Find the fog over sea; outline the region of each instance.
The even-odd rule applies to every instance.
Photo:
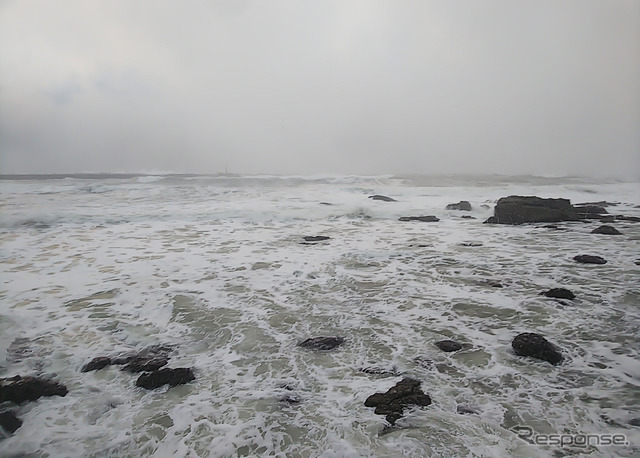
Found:
[[[0,438],[0,456],[67,457],[107,456],[208,457],[247,456],[315,457],[530,456],[640,456],[640,264],[640,223],[626,220],[612,223],[623,235],[611,236],[590,233],[599,221],[556,223],[561,231],[534,224],[516,226],[485,224],[500,196],[521,195],[568,198],[573,203],[607,201],[609,213],[640,217],[640,183],[600,179],[518,176],[361,176],[93,175],[1,176],[0,185],[0,378],[30,375],[51,377],[67,386],[69,393],[11,407],[24,424],[13,434]],[[135,385],[137,376],[112,365],[91,373],[80,370],[91,358],[135,352],[156,344],[173,348],[168,367],[193,367],[196,379],[188,384],[147,391]],[[405,376],[418,379],[433,402],[429,407],[409,408],[392,429],[363,402],[373,393],[387,391]],[[628,446],[545,446],[528,444],[513,431],[516,426],[528,426],[537,434],[623,434]],[[514,355],[510,341],[521,332],[538,332],[562,350],[565,361],[555,366],[543,361]],[[331,351],[310,351],[297,344],[315,336],[342,336],[346,342]],[[539,294],[559,286],[575,292],[576,300],[557,301]],[[447,354],[433,344],[447,338],[467,344],[462,350]],[[604,265],[577,264],[572,258],[579,254],[599,255],[609,261]],[[401,216],[435,215],[439,222],[399,221]],[[469,200],[472,211],[446,210],[446,205]],[[304,236],[330,236],[330,240],[304,244]],[[396,203],[369,199],[374,194],[390,196]]]

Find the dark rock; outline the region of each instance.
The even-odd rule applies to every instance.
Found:
[[[517,355],[531,357],[547,361],[555,365],[562,361],[563,357],[556,347],[539,334],[533,333],[521,333],[512,340],[512,347]]]
[[[498,288],[503,288],[503,285],[500,281],[496,280],[489,280],[488,282],[487,280],[487,285],[491,287]]]
[[[326,236],[304,236],[305,243],[306,242],[314,242],[325,241],[330,239],[330,237]]]
[[[368,366],[370,367],[361,368],[360,371],[367,374],[374,375],[395,376],[399,375],[398,371],[395,368],[389,369],[373,366]]]
[[[392,198],[386,196],[380,195],[372,195],[374,196],[369,196],[370,199],[375,200],[387,202],[396,202],[396,200]]]
[[[595,234],[614,235],[621,235],[621,233],[617,229],[612,226],[607,225],[603,225],[593,230],[591,233]]]
[[[637,265],[640,265],[640,259],[633,262]]]
[[[154,372],[142,374],[136,381],[136,386],[148,389],[155,389],[167,384],[172,387],[193,381],[195,377],[191,368],[164,368]]]
[[[0,402],[7,401],[17,403],[22,403],[28,401],[34,401],[43,396],[53,396],[55,395],[64,397],[68,392],[67,388],[62,384],[51,380],[29,376],[23,377],[17,376],[10,379],[6,379],[0,380]]]
[[[318,337],[307,339],[298,345],[301,347],[306,348],[314,350],[330,350],[339,346],[344,343],[345,338],[339,337]]]
[[[576,211],[581,218],[594,219],[598,219],[604,214],[608,214],[607,210],[603,207],[594,205],[585,205],[583,206],[574,206]]]
[[[335,205],[334,204],[327,202],[320,202],[320,205],[331,206]]]
[[[436,217],[432,215],[428,215],[426,216],[418,216],[400,217],[399,220],[404,222],[409,221],[433,222],[436,222],[440,220]]]
[[[405,408],[412,405],[423,406],[427,406],[431,404],[431,398],[420,389],[421,382],[417,380],[409,378],[404,378],[385,393],[375,393],[367,398],[364,405],[368,407],[375,407],[375,413],[381,415],[386,415],[386,419],[392,426],[402,416]]]
[[[564,288],[554,288],[539,294],[544,296],[552,298],[565,299],[573,300],[576,295],[569,290]]]
[[[604,201],[599,201],[597,202],[587,202],[576,204],[577,207],[596,206],[601,207],[616,206],[619,204],[617,203],[610,202]]]
[[[466,201],[460,201],[459,203],[453,204],[448,204],[446,207],[447,210],[456,210],[467,211],[471,211],[472,209],[470,202]]]
[[[456,409],[457,413],[462,414],[474,414],[478,415],[479,414],[476,410],[466,406],[460,405],[458,405]]]
[[[479,247],[483,246],[483,243],[481,242],[461,242],[460,244],[461,246],[470,247]]]
[[[455,341],[451,340],[443,340],[441,341],[435,342],[435,345],[441,350],[445,352],[454,352],[462,349],[462,345],[459,343]]]
[[[492,216],[488,218],[484,221],[484,224],[497,224],[499,223],[498,219],[494,216]]]
[[[612,215],[607,215],[609,216],[605,216],[601,217],[599,221],[602,223],[611,223],[615,222],[616,218]]]
[[[508,224],[514,225],[535,222],[549,222],[572,221],[579,220],[580,217],[568,199],[545,199],[533,196],[510,196],[501,198],[497,202],[494,211],[494,217],[490,218],[485,222],[489,223]]]
[[[629,419],[628,424],[635,426],[640,427],[640,418],[634,418],[630,420]]]
[[[87,372],[101,369],[109,365],[111,365],[112,361],[110,357],[96,357],[89,362],[81,368],[81,372]]]
[[[460,218],[465,219],[475,219],[473,220],[477,219],[476,217],[469,215],[463,215],[461,216],[460,217]]]
[[[20,428],[22,424],[22,422],[15,414],[12,410],[8,410],[0,413],[0,427],[9,434],[13,434],[16,430]]]
[[[573,258],[576,262],[580,263],[591,264],[606,264],[607,262],[605,259],[599,256],[587,255],[578,255]]]
[[[168,364],[168,358],[161,356],[152,356],[150,357],[138,355],[130,359],[128,363],[121,370],[132,373],[145,372],[155,371]]]
[[[633,222],[640,222],[640,217],[627,216],[621,215],[616,215],[616,220],[630,221]]]

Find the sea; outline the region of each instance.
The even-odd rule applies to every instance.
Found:
[[[520,176],[292,176],[83,174],[0,176],[0,378],[30,375],[54,379],[68,387],[68,393],[10,407],[24,423],[16,432],[0,437],[0,457],[254,457],[487,457],[640,456],[640,223],[623,219],[612,223],[622,235],[591,234],[600,221],[513,225],[484,224],[500,196],[525,195],[570,199],[573,204],[606,201],[609,214],[640,217],[640,182],[607,179]],[[136,387],[137,376],[113,366],[85,373],[80,368],[95,357],[125,354],[160,345],[173,349],[168,367],[192,367],[196,378],[188,384],[149,390]],[[393,427],[363,402],[372,394],[386,391],[405,377],[417,379],[433,403],[426,407],[408,407]],[[561,349],[564,359],[559,365],[515,355],[510,342],[522,332],[537,332]],[[321,336],[341,336],[345,343],[329,351],[314,351],[298,345],[306,339]],[[575,293],[575,300],[554,300],[539,293],[559,286]],[[599,255],[609,261],[603,265],[578,264],[572,258],[581,254]],[[445,354],[434,343],[448,338],[464,344],[460,351]],[[399,217],[436,215],[438,222],[399,221]],[[470,201],[472,211],[446,210],[447,204]],[[305,236],[326,236],[328,240],[306,243]],[[394,198],[393,203],[369,198],[374,194]]]

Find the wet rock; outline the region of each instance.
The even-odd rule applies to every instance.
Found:
[[[427,406],[431,404],[431,398],[420,389],[421,382],[417,380],[409,378],[405,378],[384,393],[375,393],[367,398],[364,405],[368,407],[375,407],[375,413],[381,415],[385,415],[388,422],[393,426],[397,420],[402,417],[405,407],[414,405],[421,406]]]
[[[462,405],[458,405],[456,408],[456,412],[459,414],[474,414],[478,415],[479,413],[478,411],[470,407]]]
[[[22,422],[15,414],[12,410],[8,410],[0,413],[0,427],[9,434],[12,434],[18,429],[22,426]]]
[[[576,262],[580,263],[591,264],[606,264],[607,262],[605,259],[599,256],[587,255],[578,255],[573,258]]]
[[[168,364],[168,358],[161,356],[150,356],[152,357],[144,356],[135,356],[129,360],[128,364],[125,365],[121,370],[132,373],[145,372],[155,371]]]
[[[477,219],[476,217],[469,215],[463,215],[461,216],[460,217],[460,218],[465,219],[475,219],[473,220]]]
[[[597,202],[588,202],[580,203],[576,204],[576,207],[597,206],[600,207],[617,206],[618,204],[619,203],[603,201],[599,201]]]
[[[307,348],[313,350],[320,350],[324,351],[333,349],[343,344],[345,339],[341,337],[332,337],[320,336],[322,337],[309,338],[299,344],[300,347]]]
[[[640,427],[640,418],[634,418],[630,420],[629,419],[628,424],[635,426]]]
[[[164,368],[153,372],[143,374],[136,380],[136,386],[148,389],[155,389],[168,384],[172,387],[190,382],[196,379],[191,368]]]
[[[111,365],[112,361],[110,357],[106,357],[97,357],[93,359],[88,363],[81,368],[81,372],[87,372],[92,371],[99,370],[109,365]]]
[[[303,238],[305,242],[316,242],[325,241],[330,239],[330,237],[326,236],[304,236]]]
[[[7,401],[19,404],[28,401],[34,401],[43,396],[53,396],[55,395],[64,397],[68,392],[67,388],[63,384],[47,379],[28,376],[18,376],[8,379],[0,380],[0,403]]]
[[[542,335],[534,333],[521,333],[512,340],[512,347],[517,355],[531,357],[547,361],[555,365],[562,361],[563,357],[553,344],[546,340]]]
[[[436,222],[440,219],[432,215],[427,215],[425,216],[416,216],[400,217],[399,220],[405,222],[410,221],[431,222]]]
[[[620,220],[634,222],[640,222],[640,217],[627,216],[621,215],[616,215],[616,220]]]
[[[633,262],[637,265],[640,265],[640,259]]]
[[[435,345],[441,350],[445,352],[454,352],[462,349],[462,344],[452,340],[443,340],[441,341],[435,342]]]
[[[602,223],[611,223],[615,222],[616,219],[615,216],[611,215],[607,215],[600,218],[599,221]]]
[[[603,207],[595,205],[584,205],[580,206],[576,206],[574,207],[576,211],[581,218],[590,219],[598,219],[604,214],[608,214],[607,210]]]
[[[327,202],[320,202],[320,205],[331,206],[335,205],[334,204]]]
[[[553,288],[549,290],[539,294],[547,297],[561,299],[566,299],[573,300],[576,295],[569,290],[564,288]]]
[[[396,200],[392,198],[382,195],[372,195],[374,196],[369,196],[369,199],[387,202],[396,202]]]
[[[460,245],[466,247],[479,247],[483,246],[483,243],[481,242],[461,242]]]
[[[367,374],[372,375],[395,376],[399,375],[399,374],[396,368],[386,369],[388,368],[383,368],[375,366],[368,366],[370,367],[361,368],[360,371]]]
[[[590,232],[594,234],[615,235],[621,235],[621,233],[617,229],[612,226],[607,225],[603,225],[599,227]]]
[[[487,223],[508,224],[515,225],[526,223],[539,222],[550,222],[571,221],[580,220],[579,215],[568,199],[545,199],[534,196],[510,196],[499,199],[494,210],[494,216],[485,221]]]
[[[472,207],[469,201],[461,201],[458,203],[452,204],[448,204],[446,207],[447,210],[452,210],[471,211]]]

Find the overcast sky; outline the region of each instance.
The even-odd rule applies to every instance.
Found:
[[[640,178],[640,1],[636,0],[334,0],[208,0],[174,1],[152,0],[57,1],[0,0],[0,173],[129,172],[221,172],[298,174],[503,173],[598,175]]]

